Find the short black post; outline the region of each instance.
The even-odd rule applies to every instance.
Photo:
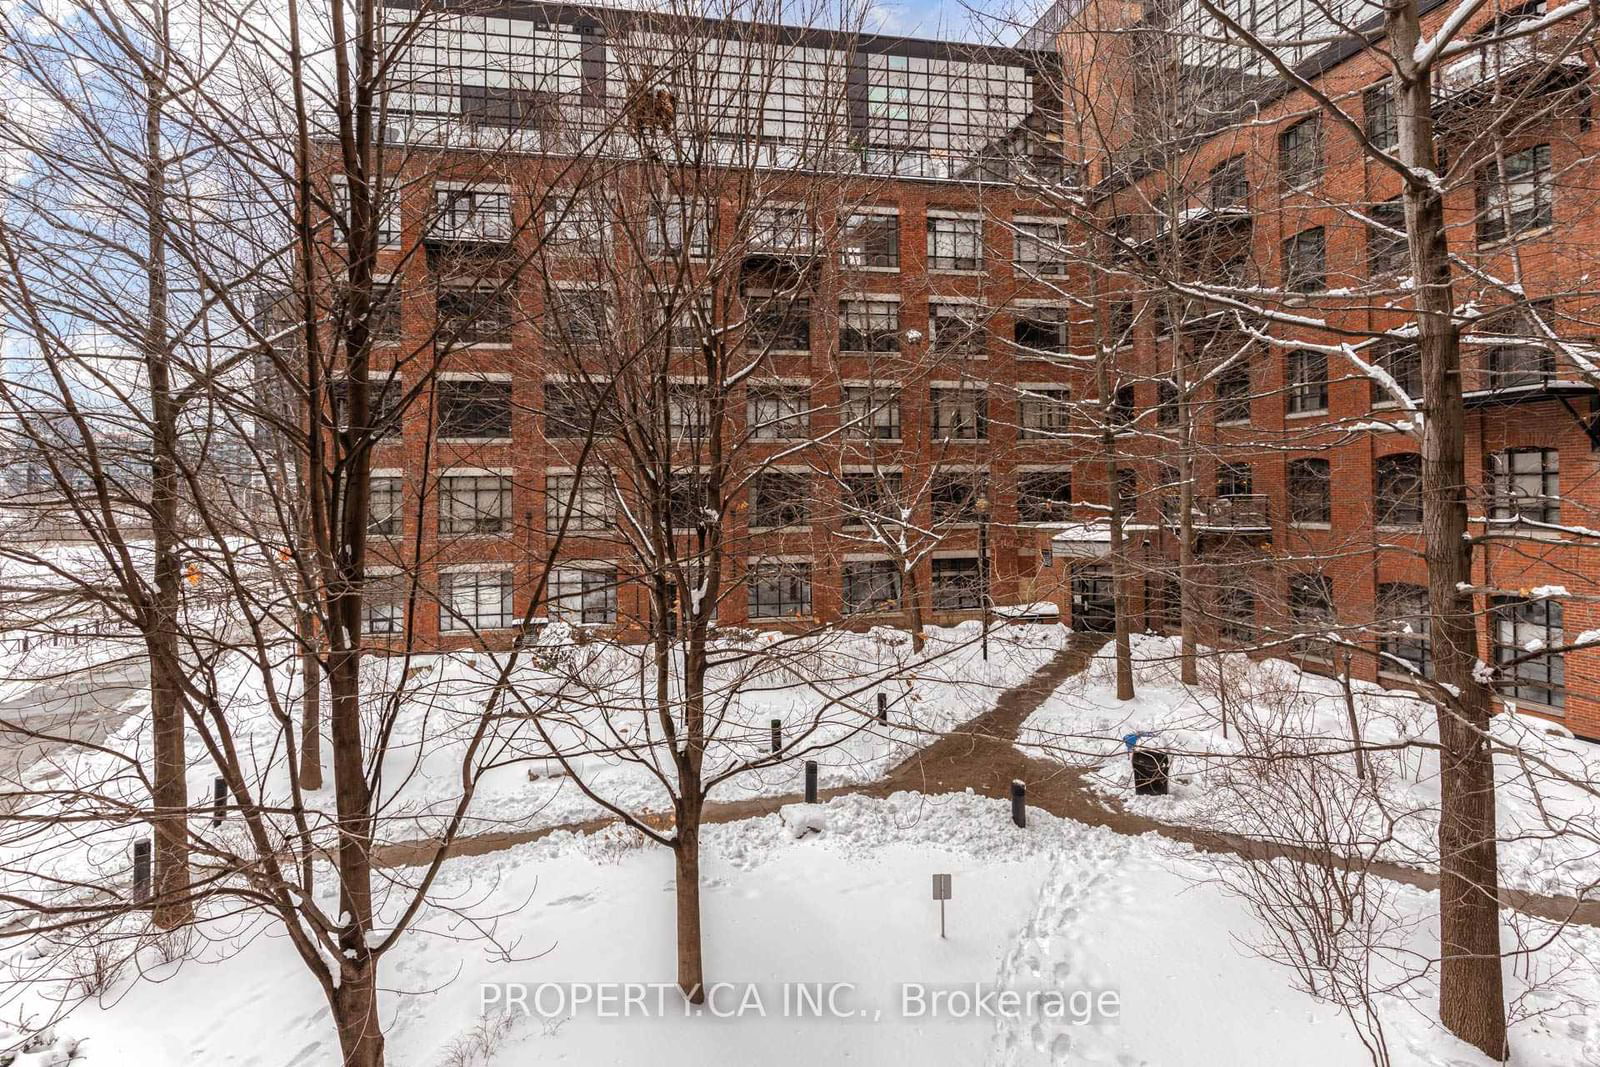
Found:
[[[152,862],[152,842],[146,839],[133,842],[132,852],[132,896],[135,903],[142,903],[148,900],[151,894]]]
[[[818,797],[818,766],[815,760],[808,760],[805,764],[805,802],[809,804],[817,803]]]
[[[227,805],[227,785],[223,776],[217,776],[214,780],[212,825],[217,826],[223,822]]]
[[[1026,828],[1026,790],[1025,783],[1020,780],[1014,780],[1011,784],[1012,822],[1019,828]]]
[[[888,699],[885,693],[880,692],[876,695],[877,705],[877,715],[879,723],[886,725],[888,722]]]
[[[781,750],[782,744],[782,723],[780,719],[775,718],[770,721],[771,745],[771,751],[775,753]]]

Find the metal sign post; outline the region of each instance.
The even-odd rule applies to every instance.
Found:
[[[877,709],[877,717],[880,724],[887,724],[888,720],[888,705],[887,694],[880,692],[876,695]]]
[[[816,761],[805,761],[805,802],[809,804],[817,804],[818,794],[818,766]]]
[[[952,876],[948,874],[936,874],[932,876],[932,887],[933,899],[940,903],[940,938],[946,938],[946,903],[952,896]]]
[[[224,777],[218,775],[214,781],[212,826],[220,825],[224,821],[227,803],[227,785]]]
[[[771,751],[776,754],[782,747],[782,720],[775,718],[770,720]]]
[[[146,839],[135,841],[132,846],[132,890],[133,900],[137,903],[145,903],[151,895],[152,865],[152,842]]]

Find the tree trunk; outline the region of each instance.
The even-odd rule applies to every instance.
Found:
[[[1508,1054],[1499,929],[1495,796],[1492,757],[1485,743],[1490,707],[1487,691],[1474,672],[1479,659],[1471,581],[1472,547],[1466,536],[1464,430],[1459,340],[1442,198],[1435,184],[1413,179],[1404,187],[1404,203],[1416,288],[1418,335],[1424,392],[1422,454],[1423,549],[1428,573],[1431,635],[1437,679],[1454,697],[1438,706],[1441,791],[1440,837],[1440,1017],[1450,1031],[1498,1061]],[[1437,164],[1428,69],[1418,70],[1413,58],[1421,33],[1416,0],[1408,0],[1388,10],[1389,29],[1399,73],[1396,89],[1401,157],[1415,173],[1434,174]]]
[[[1354,747],[1354,761],[1358,780],[1364,782],[1369,779],[1366,757],[1362,745],[1362,734],[1354,696],[1352,680],[1352,654],[1347,650],[1343,657],[1343,667],[1340,677],[1349,726]]]
[[[1174,331],[1176,350],[1174,354],[1175,378],[1180,415],[1179,512],[1180,678],[1183,684],[1193,686],[1198,684],[1195,618],[1190,606],[1194,598],[1196,571],[1193,513],[1194,505],[1194,441],[1193,408],[1188,398],[1187,366],[1183,356],[1183,344],[1179,331]]]
[[[701,814],[698,802],[679,804],[679,822],[674,843],[677,953],[677,983],[687,1000],[695,1004],[703,1003],[705,997],[700,895],[699,827]]]
[[[1103,423],[1101,437],[1105,481],[1109,497],[1109,556],[1113,570],[1114,630],[1115,668],[1118,700],[1133,700],[1135,693],[1131,663],[1131,644],[1129,631],[1126,564],[1122,526],[1124,520],[1117,464],[1115,437],[1110,421],[1113,396],[1110,390],[1110,376],[1106,364],[1107,356],[1102,345],[1102,353],[1097,362],[1097,389],[1101,398]]]
[[[382,1067],[385,1058],[384,1039],[378,1010],[376,960],[370,957],[364,957],[342,968],[340,984],[334,992],[332,1005],[341,1049],[340,1067]]]
[[[920,593],[920,586],[916,578],[914,568],[908,568],[903,571],[903,594],[907,608],[911,632],[913,652],[920,654],[925,648],[924,618]]]
[[[302,716],[300,746],[300,783],[302,790],[319,791],[324,784],[321,763],[321,668],[313,616],[305,615],[302,619]]]

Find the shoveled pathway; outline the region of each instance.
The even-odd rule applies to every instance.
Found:
[[[1001,694],[994,707],[917,752],[874,782],[820,790],[819,801],[850,793],[882,798],[902,790],[934,794],[970,790],[994,798],[1008,798],[1013,780],[1025,782],[1028,804],[1056,815],[1130,835],[1155,833],[1203,851],[1232,853],[1252,859],[1289,858],[1323,860],[1323,854],[1272,842],[1167,823],[1112,805],[1085,785],[1083,770],[1028,756],[1014,745],[1023,723],[1067,679],[1084,670],[1105,639],[1094,634],[1073,634],[1067,646],[1021,684]],[[1600,900],[1580,900],[1501,888],[1502,904],[1535,916],[1600,926]],[[609,816],[590,820],[529,830],[484,833],[460,838],[449,849],[452,856],[482,855],[538,839],[558,830],[592,832],[616,821]],[[803,800],[801,793],[706,804],[705,822],[722,823],[762,816]],[[1394,862],[1372,861],[1365,865],[1370,874],[1435,892],[1439,886],[1437,874]],[[407,866],[432,859],[432,842],[405,842],[380,847],[373,858],[379,866]]]

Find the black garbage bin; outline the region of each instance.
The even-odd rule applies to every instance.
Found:
[[[1135,748],[1130,752],[1135,790],[1136,795],[1163,796],[1168,795],[1168,787],[1170,756],[1164,752],[1143,748]]]

